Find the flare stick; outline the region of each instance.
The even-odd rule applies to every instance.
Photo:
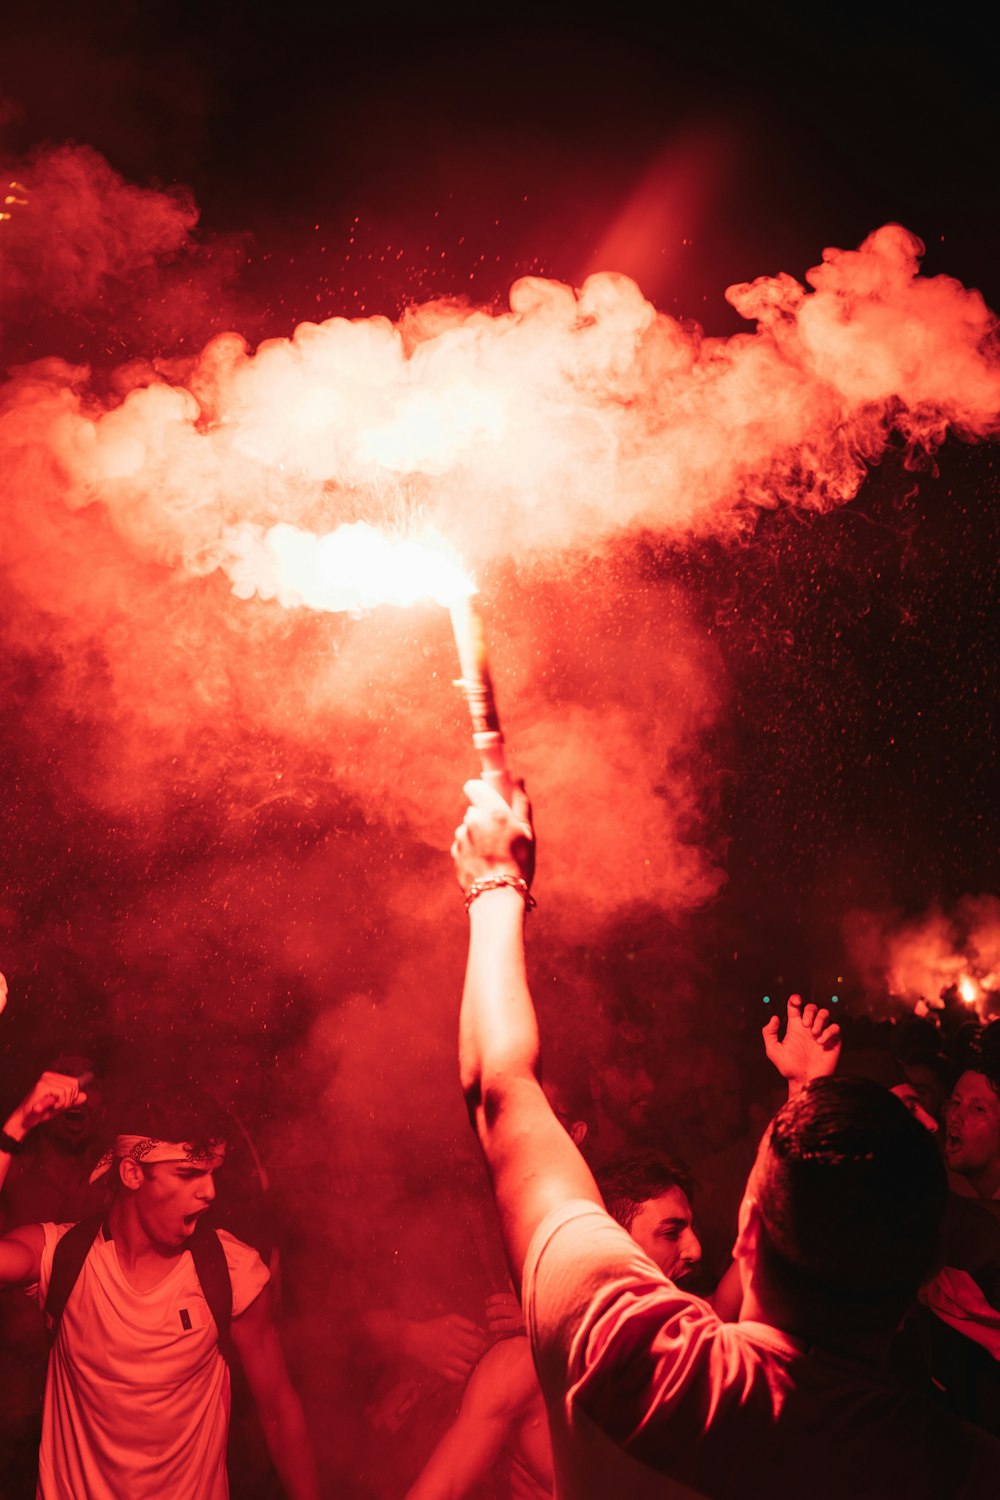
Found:
[[[506,763],[503,734],[501,730],[487,656],[482,615],[470,596],[450,605],[450,612],[457,645],[462,676],[457,683],[464,691],[472,724],[473,743],[479,755],[482,779],[510,803],[513,785]]]

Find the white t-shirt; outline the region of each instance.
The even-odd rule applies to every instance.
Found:
[[[226,1500],[228,1489],[225,1467],[230,1401],[229,1369],[219,1350],[216,1325],[202,1293],[191,1253],[181,1255],[161,1282],[149,1291],[136,1291],[123,1274],[114,1242],[97,1235],[65,1307],[50,1358],[45,1395],[37,1500]],[[238,1317],[261,1292],[270,1275],[256,1251],[219,1229],[233,1287],[233,1317]],[[41,1306],[47,1294],[55,1245],[71,1225],[46,1224],[37,1295]]]
[[[523,1299],[531,1343],[549,1417],[558,1496],[563,1500],[681,1496],[734,1500],[996,1500],[1000,1487],[1000,1441],[959,1422],[878,1370],[791,1338],[768,1324],[723,1324],[707,1303],[669,1282],[622,1228],[593,1203],[567,1203],[546,1218],[532,1239],[524,1271]]]

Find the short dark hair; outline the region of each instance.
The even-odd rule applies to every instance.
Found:
[[[914,1048],[903,1053],[901,1059],[909,1077],[909,1070],[913,1067],[922,1067],[932,1072],[945,1094],[950,1094],[958,1077],[958,1069],[953,1060],[931,1048]]]
[[[996,1094],[1000,1097],[1000,1019],[987,1023],[979,1032],[975,1040],[971,1056],[965,1065],[966,1070],[979,1072],[987,1079]]]
[[[672,1158],[653,1150],[611,1156],[595,1168],[595,1177],[608,1212],[625,1230],[630,1230],[642,1204],[665,1193],[675,1187],[680,1188],[690,1202],[695,1189],[694,1180],[686,1169]]]
[[[191,1144],[198,1154],[208,1154],[213,1144],[225,1139],[227,1134],[227,1117],[219,1105],[208,1095],[189,1085],[173,1086],[168,1083],[146,1093],[135,1093],[116,1108],[116,1133],[144,1136],[154,1139],[185,1142]]]
[[[782,1108],[773,1121],[755,1185],[762,1226],[758,1253],[766,1276],[806,1328],[880,1332],[896,1327],[921,1285],[940,1262],[942,1221],[947,1197],[947,1179],[932,1136],[888,1089],[866,1078],[836,1076],[815,1080]]]

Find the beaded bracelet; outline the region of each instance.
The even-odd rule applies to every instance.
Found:
[[[522,877],[511,875],[501,875],[474,881],[466,893],[465,900],[466,911],[470,908],[473,902],[484,892],[506,886],[513,888],[523,897],[526,912],[536,908],[537,903],[531,893],[527,883]]]

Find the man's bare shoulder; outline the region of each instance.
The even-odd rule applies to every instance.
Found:
[[[38,1281],[45,1244],[45,1230],[41,1224],[25,1224],[11,1230],[0,1240],[0,1287],[15,1286],[29,1286]]]
[[[23,1245],[40,1255],[44,1246],[45,1240],[44,1226],[40,1223],[28,1223],[9,1229],[4,1237],[8,1241]],[[68,1226],[59,1226],[62,1231]]]

